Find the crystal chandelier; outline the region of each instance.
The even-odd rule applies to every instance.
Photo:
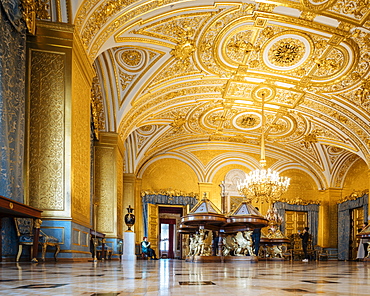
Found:
[[[262,101],[262,118],[261,127],[262,131],[261,136],[261,155],[260,164],[263,169],[258,169],[250,172],[244,181],[238,181],[237,187],[240,193],[246,198],[251,199],[255,198],[259,200],[269,202],[274,202],[278,200],[282,194],[286,192],[290,184],[290,178],[286,177],[280,177],[278,172],[270,169],[265,169],[266,164],[265,155],[265,135],[264,137],[265,130],[264,101],[266,94],[263,90],[261,93]]]

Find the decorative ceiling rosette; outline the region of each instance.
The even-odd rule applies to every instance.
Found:
[[[262,53],[262,60],[265,66],[274,71],[290,71],[298,69],[296,68],[301,68],[309,61],[314,47],[311,38],[305,34],[294,31],[284,31],[275,35],[266,42],[261,49]]]
[[[124,70],[130,72],[138,72],[145,68],[146,67],[149,60],[148,53],[148,52],[141,49],[135,48],[124,48],[122,49],[118,49],[115,53],[115,59],[119,66]]]
[[[258,129],[261,125],[261,118],[259,113],[255,112],[243,112],[238,114],[232,118],[232,123],[234,127],[238,130],[245,131],[250,131]]]
[[[334,6],[332,5],[338,1],[336,0],[301,0],[301,2],[305,8],[310,9],[308,10],[320,11],[328,8],[329,7]]]

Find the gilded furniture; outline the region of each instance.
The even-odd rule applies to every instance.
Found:
[[[315,256],[316,260],[328,260],[329,256],[328,251],[324,248],[318,245],[316,245],[315,247],[314,245]]]
[[[113,252],[112,248],[106,245],[105,233],[98,232],[92,229],[90,229],[91,241],[91,251],[94,258],[101,259],[111,259],[112,254]]]
[[[293,254],[291,248],[290,250],[286,244],[283,244],[282,247],[282,254],[283,258],[289,260],[289,261],[293,261]]]
[[[32,246],[36,237],[34,234],[34,228],[40,228],[41,223],[40,219],[33,220],[32,218],[14,218],[18,239],[18,252],[16,257],[16,261],[18,262],[22,253],[23,247],[24,245],[28,246]],[[39,245],[41,245],[42,251],[42,261],[45,261],[45,257],[46,251],[48,246],[55,247],[54,259],[57,261],[57,255],[59,254],[60,250],[59,240],[52,236],[47,235],[47,234],[40,230],[37,239]],[[31,252],[31,258],[36,257],[38,253],[34,254],[35,251],[32,247]]]
[[[302,244],[302,240],[299,235],[300,234],[291,234],[289,238],[290,240],[291,248],[294,260],[299,260],[303,259],[304,255]],[[315,258],[315,250],[313,249],[312,242],[312,236],[310,233],[309,236],[307,251],[309,257],[311,258]]]
[[[0,218],[7,217],[27,217],[33,219],[40,219],[42,211],[40,210],[2,196],[0,196]],[[33,242],[32,249],[32,253],[36,256],[31,256],[31,262],[37,262],[37,260],[38,240],[40,228],[34,228],[33,231],[34,237],[36,238]],[[0,236],[0,261],[2,261],[2,236]],[[0,219],[0,230],[1,228],[1,223],[2,219]]]

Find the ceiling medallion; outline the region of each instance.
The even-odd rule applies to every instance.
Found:
[[[253,129],[259,126],[261,122],[261,121],[260,117],[255,114],[247,113],[249,114],[243,114],[235,118],[235,120],[233,120],[234,124],[237,128],[244,129]]]
[[[140,63],[141,59],[141,53],[135,50],[129,50],[122,53],[122,60],[128,65],[132,67],[134,67],[138,65]]]
[[[286,32],[286,31],[276,35],[267,42],[262,48],[263,56],[262,60],[265,65],[271,69],[279,71],[284,71],[297,70],[298,67],[302,67],[309,59],[309,57],[313,48],[313,44],[311,40],[306,36],[297,32],[291,32],[293,31]]]
[[[297,63],[303,56],[304,51],[304,47],[303,43],[295,39],[288,38],[279,41],[278,43],[274,44],[269,52],[269,60],[275,65],[282,67],[291,66]]]
[[[268,102],[275,98],[276,92],[276,88],[270,85],[261,85],[257,87],[255,87],[252,91],[251,96],[254,101],[257,102],[262,102],[262,99],[265,103]]]
[[[115,55],[115,59],[119,66],[126,71],[132,72],[136,72],[140,71],[146,66],[147,62],[147,55],[145,51],[132,48],[126,48],[124,49],[120,48],[116,48]]]
[[[183,61],[189,58],[195,50],[194,44],[192,40],[188,39],[184,39],[186,40],[182,40],[178,45],[176,45],[175,49],[171,51],[171,54],[176,58],[182,61]]]

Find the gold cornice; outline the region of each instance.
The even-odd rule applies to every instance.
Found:
[[[143,197],[147,195],[163,195],[171,197],[176,197],[180,196],[193,197],[198,199],[199,197],[199,193],[195,193],[193,192],[187,193],[183,191],[176,189],[169,188],[165,189],[161,189],[155,190],[151,189],[143,190],[141,192],[141,196]]]
[[[49,29],[55,31],[57,31],[69,33],[73,34],[75,29],[74,30],[75,26],[67,23],[48,22],[47,21],[37,20],[36,25],[37,23],[37,27]]]
[[[79,37],[76,32],[73,36],[73,52],[75,55],[76,61],[78,61],[79,67],[84,70],[82,72],[88,84],[91,86],[93,77],[96,75],[95,70],[92,65],[92,61],[89,58],[85,50]],[[73,83],[77,83],[79,82],[75,82]]]
[[[99,140],[94,142],[94,146],[110,146],[114,147],[117,146],[121,154],[122,156],[123,154],[125,149],[124,148],[124,144],[121,138],[122,137],[119,137],[118,133],[106,132],[99,132]]]
[[[359,191],[355,191],[353,192],[348,196],[342,198],[336,203],[339,204],[349,201],[356,200],[360,197],[361,197],[366,194],[369,194],[369,189],[365,189],[367,190]]]
[[[171,49],[173,49],[177,46],[171,43],[157,40],[149,39],[151,38],[135,37],[119,37],[114,41],[122,43],[124,42],[131,43],[137,42],[140,43],[147,43],[151,44],[165,47]]]
[[[310,205],[314,204],[319,205],[321,204],[321,201],[317,200],[302,200],[301,198],[297,198],[293,200],[290,200],[282,198],[278,201],[280,202],[284,202],[293,205]]]

